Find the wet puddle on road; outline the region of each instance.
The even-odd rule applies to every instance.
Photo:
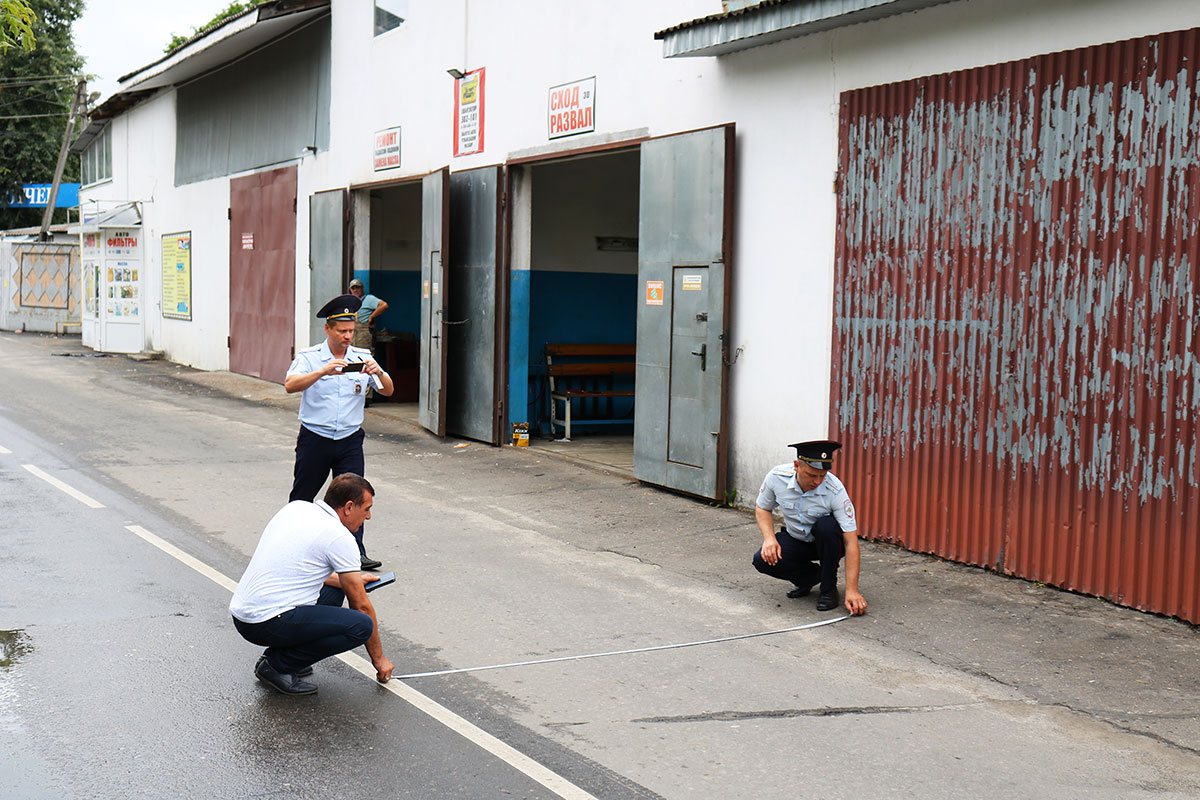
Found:
[[[15,731],[20,729],[20,719],[17,712],[17,694],[15,669],[22,658],[32,652],[33,646],[30,637],[21,630],[0,631],[0,731]]]

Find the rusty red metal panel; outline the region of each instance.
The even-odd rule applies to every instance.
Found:
[[[297,169],[292,166],[230,179],[230,371],[282,383],[291,360],[295,331],[295,248]]]
[[[845,93],[842,97],[832,431],[850,445],[838,471],[855,493],[867,536],[1200,623],[1200,452],[1195,421],[1200,414],[1200,83],[1200,31],[1192,29]]]

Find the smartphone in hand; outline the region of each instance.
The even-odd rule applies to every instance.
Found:
[[[388,585],[395,582],[396,577],[394,572],[389,572],[380,576],[377,580],[369,582],[365,584],[365,591],[370,592],[380,587]]]

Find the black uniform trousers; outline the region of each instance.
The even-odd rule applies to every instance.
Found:
[[[329,477],[349,473],[364,476],[365,462],[363,452],[364,433],[361,428],[349,436],[338,440],[329,439],[311,431],[301,425],[295,450],[294,482],[288,501],[303,500],[312,502]],[[361,557],[367,557],[363,541],[364,526],[360,526],[354,534]]]
[[[836,590],[839,565],[845,554],[845,545],[841,528],[834,515],[826,515],[813,522],[811,530],[814,538],[812,542],[799,541],[787,533],[783,527],[776,536],[782,550],[780,560],[773,566],[763,561],[761,548],[755,553],[752,563],[759,572],[783,580],[790,581],[799,587],[807,589],[818,583],[822,593]]]

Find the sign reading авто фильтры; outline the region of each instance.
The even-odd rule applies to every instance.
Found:
[[[163,235],[161,240],[162,291],[162,316],[166,318],[188,320],[192,320],[191,293],[191,238],[190,231]]]

